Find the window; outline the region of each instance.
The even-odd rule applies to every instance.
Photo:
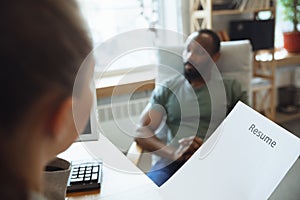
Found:
[[[79,5],[83,14],[83,15],[87,22],[91,32],[94,44],[100,43],[104,41],[117,34],[127,31],[139,28],[148,28],[149,25],[146,19],[151,17],[151,11],[155,5],[152,5],[152,1],[130,0],[78,0]],[[141,14],[142,11],[144,14],[144,18]],[[152,17],[158,17],[157,15]],[[144,2],[143,4],[140,2]]]
[[[281,5],[279,1],[277,1],[276,10],[276,18],[275,35],[275,47],[278,48],[284,47],[283,46],[283,34],[284,29],[287,29],[287,23],[284,21],[282,12],[283,13]]]
[[[158,0],[78,0],[79,5],[90,30],[93,41],[95,47],[119,34],[132,30],[143,28],[148,28],[151,26],[159,27],[158,20],[159,16],[158,9]],[[156,59],[155,52],[150,50],[132,50],[132,51],[123,55],[117,55],[117,59],[104,68],[108,71],[113,71],[122,69],[123,72],[125,68],[135,67],[139,65],[143,66],[156,63]],[[96,57],[96,70],[103,65]],[[123,44],[117,44],[108,48],[118,48],[118,46]],[[115,49],[108,49],[108,52]]]

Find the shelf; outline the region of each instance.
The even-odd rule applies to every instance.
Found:
[[[220,10],[216,10],[212,11],[212,15],[232,15],[241,14],[252,13],[256,13],[262,11],[270,11],[274,12],[275,10],[274,8],[270,8],[268,9],[264,9],[248,10],[240,10],[236,9]],[[196,18],[204,18],[206,15],[207,11],[203,10],[197,10],[193,12],[193,16]]]
[[[252,14],[254,19],[255,18],[258,12],[265,11],[270,11],[272,14],[273,18],[275,18],[275,10],[276,12],[275,6],[274,6],[267,8],[267,4],[261,4],[261,2],[257,0],[254,1],[259,5],[253,6],[243,7],[239,7],[235,9],[213,10],[213,0],[190,0],[192,5],[191,8],[192,10],[190,23],[191,25],[191,32],[193,32],[203,28],[213,29],[213,18],[218,16],[235,15]],[[202,9],[198,10],[201,6]],[[245,8],[247,9],[242,9]]]
[[[267,90],[272,88],[272,84],[269,80],[265,78],[257,77],[254,76],[251,81],[251,86],[252,92],[257,91],[263,90]]]
[[[193,9],[202,7],[202,10],[193,10],[191,18],[191,32],[196,31],[202,28],[215,29],[218,31],[227,31],[228,27],[215,27],[213,23],[215,23],[218,18],[220,19],[224,17],[224,23],[221,19],[222,26],[225,22],[227,20],[229,26],[230,20],[242,20],[247,19],[252,20],[257,16],[259,12],[266,11],[272,12],[270,17],[276,18],[276,1],[272,1],[272,5],[269,0],[247,0],[243,1],[239,8],[234,9],[222,10],[213,10],[213,0],[190,0],[194,3],[192,7]],[[272,50],[270,55],[269,49],[267,54],[257,56],[258,61],[254,56],[253,69],[253,75],[255,78],[251,85],[252,91],[252,99],[253,107],[257,110],[261,110],[269,119],[274,120],[276,111],[275,104],[275,94],[276,96],[275,87],[275,83],[276,67],[280,64],[286,64],[286,59],[279,60],[275,60],[274,51]],[[293,55],[293,62],[299,62],[299,58]],[[257,55],[257,52],[254,52],[254,55]],[[245,13],[248,16],[244,16]],[[226,15],[229,15],[228,19]]]
[[[254,13],[255,13],[263,11],[272,11],[273,13],[274,9],[275,8],[271,8],[267,9],[263,9],[249,10],[239,10],[235,9],[231,10],[218,10],[212,11],[212,14],[215,15],[228,15],[233,14],[231,15],[238,14]]]

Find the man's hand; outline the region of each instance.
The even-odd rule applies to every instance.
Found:
[[[182,138],[182,139],[178,141],[180,145],[175,151],[174,154],[174,160],[182,161],[186,161],[187,160],[195,153],[198,148],[202,145],[203,141],[201,138],[192,136],[187,138]]]

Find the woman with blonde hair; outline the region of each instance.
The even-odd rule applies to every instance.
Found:
[[[1,27],[0,36],[0,90],[2,94],[0,102],[0,176],[1,180],[0,187],[0,199],[43,199],[43,172],[47,162],[66,149],[77,138],[78,132],[82,131],[88,118],[92,100],[91,90],[89,88],[94,66],[87,67],[80,89],[74,97],[72,97],[73,85],[82,62],[90,52],[92,48],[89,38],[84,27],[76,3],[70,0],[65,1],[57,0],[12,0],[2,2],[0,8],[0,23]],[[80,121],[75,125],[72,107],[75,104],[84,107]]]

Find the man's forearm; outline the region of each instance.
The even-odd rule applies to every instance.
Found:
[[[137,136],[135,139],[135,140],[143,149],[156,154],[162,157],[170,159],[170,160],[174,160],[174,153],[176,149],[170,146],[168,146],[164,143],[158,138],[156,137],[154,133],[149,127],[145,126],[143,127],[139,127],[137,130],[138,135]]]

